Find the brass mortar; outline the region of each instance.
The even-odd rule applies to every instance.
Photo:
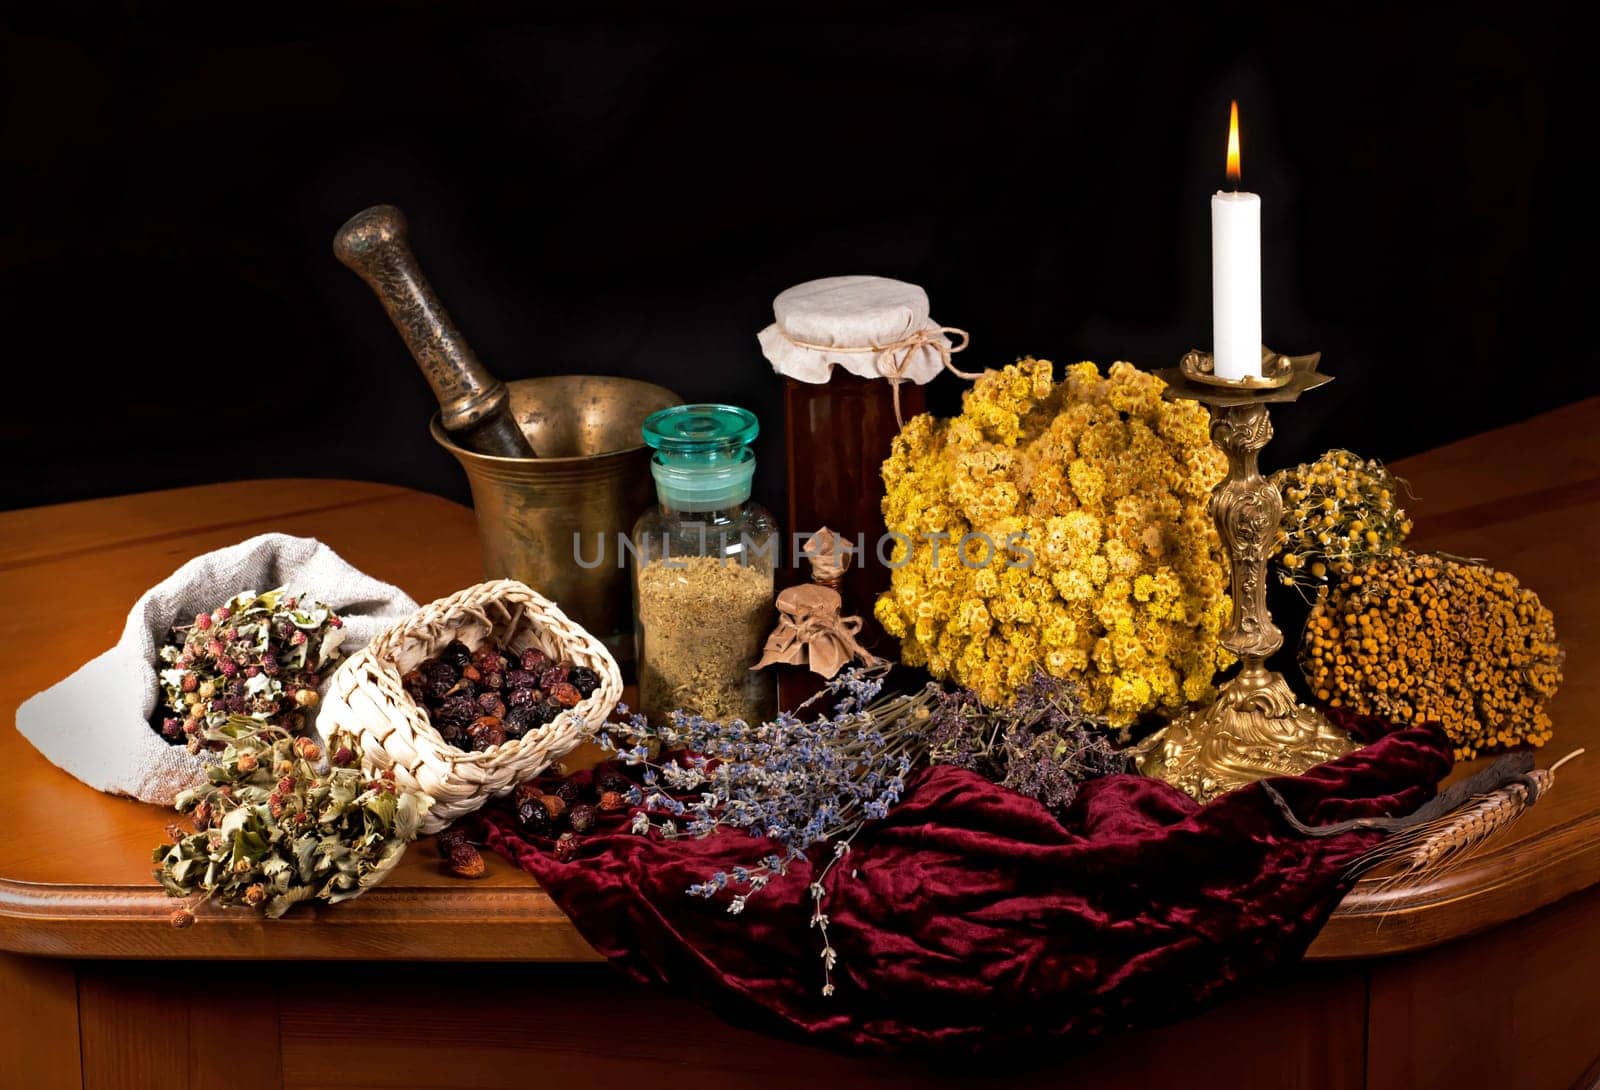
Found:
[[[640,426],[650,413],[682,402],[671,390],[646,382],[619,377],[566,375],[507,382],[513,417],[540,457],[516,458],[485,456],[453,443],[436,412],[429,427],[434,440],[460,462],[468,477],[477,518],[485,578],[517,578],[551,600],[603,642],[627,671],[633,657],[631,590],[627,560],[620,547],[639,515],[655,502],[648,449],[643,442]]]

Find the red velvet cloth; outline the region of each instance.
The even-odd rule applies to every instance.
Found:
[[[1084,1037],[1179,1018],[1302,953],[1348,887],[1342,871],[1378,838],[1366,832],[1309,840],[1288,830],[1259,786],[1235,791],[1202,808],[1163,782],[1126,774],[1089,782],[1060,820],[1038,804],[966,771],[936,766],[913,775],[904,798],[885,819],[861,831],[851,852],[825,879],[831,940],[839,955],[833,997],[821,996],[820,935],[809,927],[811,868],[801,862],[752,898],[743,915],[729,915],[723,903],[685,896],[688,885],[777,849],[738,833],[672,841],[628,833],[624,816],[610,819],[568,863],[519,836],[510,814],[497,804],[469,821],[467,830],[532,873],[592,945],[637,981],[666,983],[704,998],[733,1020],[860,1050],[949,1048],[966,1051],[1032,1038]],[[1436,728],[1404,729],[1301,777],[1273,781],[1303,820],[1318,824],[1358,816],[1407,813],[1426,800],[1451,766],[1450,745]]]

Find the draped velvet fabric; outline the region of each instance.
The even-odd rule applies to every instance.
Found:
[[[589,942],[634,980],[666,984],[703,999],[734,1020],[854,1050],[977,1050],[1029,1038],[1081,1038],[1182,1017],[1301,954],[1348,888],[1345,867],[1379,837],[1357,832],[1314,841],[1292,833],[1258,785],[1233,792],[1202,808],[1165,783],[1125,774],[1089,782],[1062,816],[964,770],[936,766],[914,774],[902,803],[857,837],[852,852],[824,878],[831,941],[838,954],[834,995],[824,998],[820,935],[810,926],[812,867],[799,862],[732,916],[721,902],[687,897],[686,886],[775,850],[769,842],[735,833],[670,841],[628,833],[626,815],[614,816],[587,838],[571,861],[557,860],[548,841],[525,841],[500,803],[467,821],[467,830],[532,873]],[[1435,727],[1398,730],[1337,761],[1275,784],[1302,819],[1316,825],[1357,816],[1406,813],[1427,800],[1451,766],[1450,745]],[[1377,723],[1349,721],[1358,730],[1374,733]]]

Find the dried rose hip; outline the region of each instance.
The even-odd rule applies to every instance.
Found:
[[[460,674],[454,666],[444,662],[434,660],[423,664],[419,670],[421,677],[421,690],[431,700],[442,700],[461,679]]]
[[[486,866],[484,858],[476,848],[469,844],[461,843],[452,848],[448,857],[450,870],[458,876],[466,878],[476,878],[482,876]]]
[[[507,687],[514,692],[523,689],[538,689],[540,675],[532,671],[513,669],[508,672],[505,679]]]
[[[567,680],[580,693],[583,698],[588,698],[597,690],[600,684],[600,678],[594,670],[584,666],[574,666],[569,670]]]
[[[518,739],[523,737],[534,724],[533,717],[530,710],[527,706],[513,706],[507,710],[502,719],[502,727],[508,739]]]
[[[459,670],[470,664],[472,660],[472,653],[465,645],[458,640],[451,640],[440,652],[438,657],[452,664]]]
[[[594,806],[584,803],[579,803],[572,806],[568,813],[568,819],[573,831],[580,834],[588,833],[593,829],[597,820],[597,812]]]
[[[475,749],[482,750],[503,744],[507,740],[500,718],[495,716],[482,716],[466,732]]]
[[[548,836],[552,834],[554,822],[546,808],[536,800],[530,800],[519,805],[516,810],[517,820],[523,834],[529,836]]]
[[[623,795],[633,787],[632,781],[614,765],[606,765],[597,769],[595,773],[595,787],[598,792],[615,792]]]
[[[459,730],[463,730],[472,724],[482,713],[479,709],[478,702],[465,694],[458,694],[447,698],[441,703],[433,717],[437,725],[454,727]]]

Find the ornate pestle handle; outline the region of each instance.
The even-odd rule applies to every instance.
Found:
[[[535,453],[511,415],[506,387],[484,367],[451,320],[420,269],[408,242],[406,218],[397,207],[382,204],[364,210],[349,219],[334,236],[334,256],[360,276],[374,291],[422,371],[440,406],[442,425],[460,445],[484,454],[512,457],[535,457]]]

